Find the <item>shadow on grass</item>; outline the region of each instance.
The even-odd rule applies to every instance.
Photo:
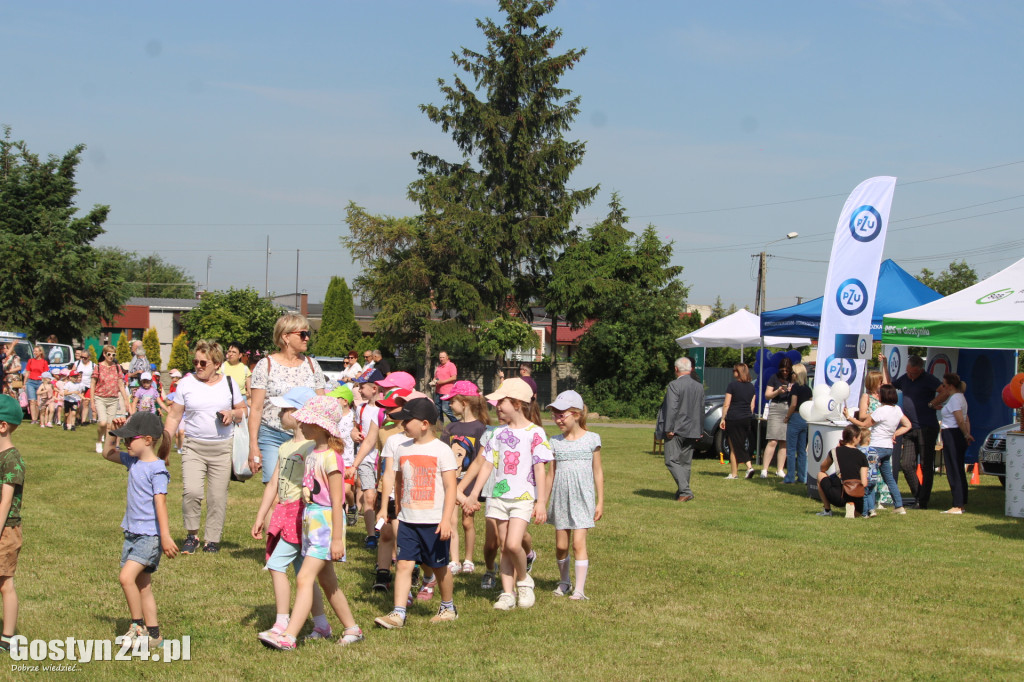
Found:
[[[247,559],[260,564],[264,564],[266,559],[266,550],[264,546],[252,547],[242,547],[234,544],[234,548],[230,550],[231,556],[236,559]],[[222,548],[229,546],[225,543]]]
[[[978,530],[1012,540],[1024,541],[1024,524],[1019,523],[989,524],[977,525]]]
[[[675,500],[676,494],[669,490],[638,489],[633,491],[633,495],[657,499]]]

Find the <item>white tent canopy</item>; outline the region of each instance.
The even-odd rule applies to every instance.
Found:
[[[760,317],[742,308],[734,313],[675,340],[681,348],[704,347],[716,348],[725,347],[740,349],[762,345],[762,340],[760,333]],[[808,346],[812,343],[809,338],[764,336],[763,345],[769,347]]]
[[[933,347],[990,349],[1018,349],[1024,345],[1024,258],[1007,268],[979,283],[933,302],[900,312],[884,315],[882,341],[887,344]]]

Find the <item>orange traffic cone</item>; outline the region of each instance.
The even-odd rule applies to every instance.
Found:
[[[972,485],[980,485],[980,466],[978,462],[974,463],[972,478],[971,476],[970,483]]]
[[[923,474],[922,469],[920,463],[918,463],[917,468],[917,476],[919,483],[919,484],[923,484]]]

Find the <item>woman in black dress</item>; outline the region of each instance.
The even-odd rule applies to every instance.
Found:
[[[726,479],[736,479],[738,475],[738,463],[745,463],[747,468],[746,478],[751,478],[755,473],[747,447],[754,407],[755,389],[750,379],[749,366],[743,363],[736,363],[733,369],[733,379],[727,387],[720,426],[724,431],[729,444],[731,473]]]

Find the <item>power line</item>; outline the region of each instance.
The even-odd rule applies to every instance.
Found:
[[[848,196],[849,192],[838,193],[804,198],[720,208],[687,211],[633,216],[637,218],[645,218],[704,214],[769,207],[814,201]],[[947,179],[1016,165],[1024,164],[1024,160],[1020,160],[978,169],[917,180],[896,183],[896,186],[906,186]]]

